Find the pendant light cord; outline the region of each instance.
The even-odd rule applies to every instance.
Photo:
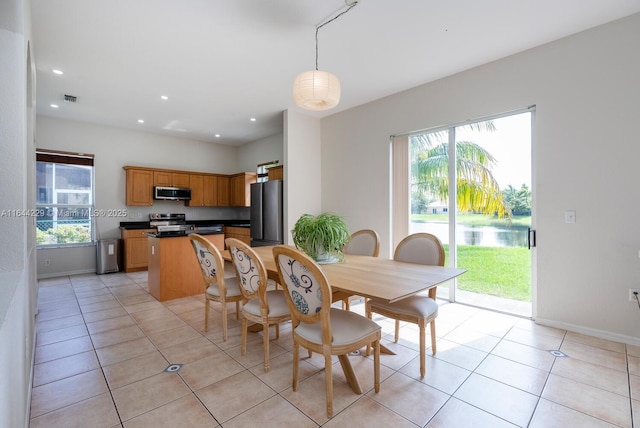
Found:
[[[354,3],[348,6],[348,8],[331,19],[327,20],[326,22],[322,23],[316,27],[315,39],[316,45],[316,72],[318,69],[318,33],[319,29],[343,15],[350,11],[350,10],[358,4],[358,1],[355,1]]]

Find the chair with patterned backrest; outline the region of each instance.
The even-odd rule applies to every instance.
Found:
[[[352,233],[348,242],[344,245],[343,252],[346,254],[360,255],[367,256],[378,257],[380,248],[380,238],[377,232],[371,229],[362,229]],[[356,295],[352,295],[347,297],[342,298],[343,304],[343,309],[349,310],[351,301],[360,299],[361,297]],[[341,296],[340,292],[336,292],[332,300],[335,301],[340,300]]]
[[[222,316],[223,340],[227,341],[227,309],[226,304],[229,302],[236,302],[236,318],[239,319],[239,303],[243,300],[243,296],[239,288],[237,277],[225,277],[224,272],[224,261],[219,251],[212,242],[200,235],[193,233],[189,235],[191,242],[201,270],[205,285],[205,331],[208,331],[209,308],[211,300],[221,304]]]
[[[370,320],[373,312],[395,320],[395,330],[394,341],[398,342],[400,321],[413,323],[418,325],[419,329],[420,355],[420,375],[422,379],[425,374],[426,325],[430,323],[432,354],[436,353],[435,319],[438,314],[438,305],[435,301],[436,295],[436,287],[429,289],[428,295],[418,294],[390,303],[377,299],[368,299],[365,303],[365,314]],[[443,246],[437,237],[428,233],[415,233],[404,238],[396,247],[393,260],[418,264],[444,266],[445,256]]]
[[[328,417],[333,417],[333,398],[332,355],[337,355],[343,368],[350,366],[348,353],[355,351],[367,346],[374,346],[374,391],[379,393],[380,381],[380,349],[381,327],[372,321],[359,314],[331,307],[331,288],[326,277],[316,262],[305,254],[291,246],[280,245],[273,247],[273,253],[280,279],[280,283],[284,288],[292,319],[293,353],[293,374],[292,387],[295,392],[298,386],[299,347],[324,355],[325,365],[326,408]]]
[[[279,324],[291,320],[290,313],[283,290],[272,289],[268,290],[268,286],[276,283],[268,280],[267,272],[262,260],[246,243],[234,238],[227,238],[225,242],[235,268],[241,292],[245,300],[242,309],[242,332],[241,355],[246,355],[247,331],[247,325],[248,321],[261,324],[263,329],[263,339],[264,369],[266,373],[270,368],[269,359],[269,325],[275,325],[276,331],[276,339],[279,338]]]

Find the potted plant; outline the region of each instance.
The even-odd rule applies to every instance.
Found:
[[[295,246],[303,251],[319,263],[332,263],[344,260],[343,247],[350,237],[349,231],[342,217],[331,213],[322,213],[317,216],[307,214],[303,214],[297,221],[292,232],[292,236]]]

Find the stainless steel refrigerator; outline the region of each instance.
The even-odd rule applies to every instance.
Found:
[[[273,180],[264,182],[251,184],[251,205],[250,210],[251,232],[251,246],[262,246],[282,244],[284,240],[283,225],[283,184],[282,180]]]

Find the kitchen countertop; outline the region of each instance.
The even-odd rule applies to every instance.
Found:
[[[191,233],[196,233],[200,235],[208,235],[223,234],[223,232],[219,231],[214,231],[210,230],[200,231],[195,230],[182,235],[177,234],[175,235],[169,235],[159,236],[155,233],[149,233],[151,232],[146,233],[147,236],[155,238],[172,238],[187,237]]]
[[[244,220],[239,220],[187,220],[185,224],[191,224],[197,227],[202,227],[214,225],[218,225],[238,227],[250,227],[250,221]],[[119,228],[121,229],[133,230],[138,229],[151,229],[150,222],[148,221],[132,221],[128,222],[120,222]]]

